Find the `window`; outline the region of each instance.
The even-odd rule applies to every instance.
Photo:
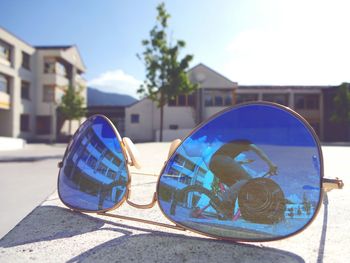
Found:
[[[51,116],[47,116],[43,115],[41,116],[37,116],[36,119],[36,133],[39,135],[46,135],[51,133]]]
[[[101,174],[105,175],[107,171],[107,166],[102,163],[99,163],[98,167],[97,168],[97,172],[99,172]]]
[[[205,100],[204,102],[206,107],[214,106],[213,105],[212,94],[208,92],[206,92],[205,95]]]
[[[44,85],[43,90],[43,101],[46,102],[54,102],[55,100],[55,87],[52,85]]]
[[[30,55],[25,52],[22,51],[22,67],[26,69],[30,70]]]
[[[247,102],[253,101],[257,101],[258,99],[258,94],[250,94],[246,93],[248,94],[237,94],[236,99],[236,104]]]
[[[9,77],[5,76],[7,75],[0,74],[0,92],[8,93],[9,95]]]
[[[172,99],[169,99],[168,106],[183,106],[181,107],[188,106],[195,106],[195,99],[194,94],[189,94],[187,95],[181,94]]]
[[[169,99],[168,104],[168,106],[176,106],[177,102],[177,99],[175,98],[171,98],[173,99]]]
[[[206,107],[221,107],[228,106],[232,105],[232,90],[206,90],[204,94],[204,103]]]
[[[190,106],[195,106],[195,98],[194,94],[190,94],[188,95],[187,96],[187,105]]]
[[[55,62],[56,62],[54,58],[44,58],[44,73],[50,73],[48,74],[53,73],[54,75],[55,71]]]
[[[118,176],[117,175],[116,171],[114,171],[110,169],[109,169],[107,173],[107,177],[112,178],[110,179],[114,179]]]
[[[319,95],[317,94],[296,94],[295,97],[295,108],[298,109],[319,110]]]
[[[174,162],[180,166],[184,167],[189,170],[192,171],[194,171],[196,166],[195,163],[194,163],[183,156],[179,154],[178,153],[175,157]]]
[[[169,124],[169,129],[172,130],[177,130],[178,129],[178,125],[172,124],[170,126]]]
[[[263,94],[263,100],[266,101],[277,103],[283,105],[288,106],[288,94]]]
[[[44,60],[44,73],[51,74],[57,74],[66,77],[67,75],[67,71],[65,65],[57,60],[56,58],[52,57],[45,57]]]
[[[320,124],[319,122],[315,122],[311,121],[309,122],[312,127],[317,135],[319,136],[320,134]]]
[[[9,63],[11,60],[11,46],[8,44],[0,40],[0,61],[4,61],[5,63]]]
[[[140,118],[139,114],[131,114],[131,123],[139,123],[140,122]]]
[[[25,81],[22,81],[21,84],[21,98],[24,99],[30,100],[30,83]]]
[[[21,114],[20,119],[20,131],[23,132],[27,132],[29,131],[30,123],[30,116],[27,114]]]
[[[87,161],[87,165],[93,169],[95,169],[95,167],[97,163],[97,159],[95,157],[91,156],[90,157]]]

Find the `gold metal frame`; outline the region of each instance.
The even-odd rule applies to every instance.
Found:
[[[128,181],[126,187],[126,193],[119,203],[109,209],[94,211],[90,211],[82,210],[65,203],[62,199],[59,193],[59,181],[57,183],[59,198],[66,206],[75,211],[87,213],[96,213],[103,216],[138,222],[148,224],[184,231],[188,230],[206,236],[230,241],[255,242],[261,242],[279,240],[287,238],[298,234],[308,227],[314,220],[318,214],[320,209],[324,192],[328,192],[334,189],[342,189],[344,185],[343,181],[338,178],[332,179],[324,178],[323,157],[320,142],[317,135],[311,126],[302,116],[291,109],[285,106],[280,105],[276,103],[266,102],[252,102],[242,103],[228,108],[215,114],[210,118],[193,129],[191,133],[183,140],[185,140],[203,126],[218,116],[239,107],[247,105],[268,105],[276,107],[291,114],[302,122],[312,134],[317,146],[320,158],[320,183],[321,189],[319,199],[320,200],[314,214],[307,224],[297,231],[285,236],[279,237],[259,239],[239,239],[216,236],[192,229],[186,226],[174,222],[161,208],[157,195],[161,176],[170,159],[175,153],[177,149],[181,144],[177,143],[177,146],[172,150],[159,175],[133,172],[134,173],[129,173],[128,164],[133,163],[128,158],[127,150],[117,130],[111,121],[106,117],[102,115],[94,115],[89,118],[97,116],[104,118],[110,125],[115,133],[116,137],[119,141],[126,162],[126,166],[128,177]],[[146,204],[136,204],[130,200],[131,190],[131,174],[138,174],[154,176],[158,177],[156,190],[150,203]],[[158,206],[163,214],[172,224],[168,224],[144,219],[121,215],[113,214],[108,212],[116,209],[125,202],[131,206],[138,209],[151,209],[158,201]],[[79,130],[73,135],[70,143],[68,145],[63,157],[63,161],[58,163],[58,167],[61,169],[66,156],[68,153],[74,138]]]

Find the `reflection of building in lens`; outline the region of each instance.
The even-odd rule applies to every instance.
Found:
[[[167,166],[169,167],[163,174],[160,182],[162,185],[161,190],[162,190],[159,194],[163,201],[170,201],[174,198],[177,191],[189,185],[196,185],[204,187],[206,183],[207,184],[205,175],[207,174],[208,170],[206,166],[202,160],[196,160],[201,158],[192,157],[190,158],[186,156],[186,153],[181,151],[181,153],[179,153],[171,160],[172,164]],[[189,194],[185,196],[185,200],[180,200],[179,205],[191,208],[195,204],[196,204],[201,197],[199,193],[194,192]]]
[[[123,196],[126,189],[127,181],[127,173],[123,153],[119,150],[117,151],[109,149],[109,146],[96,135],[92,128],[87,128],[86,130],[82,130],[82,133],[73,144],[71,152],[67,158],[64,170],[65,175],[70,179],[71,187],[75,188],[80,191],[99,198],[99,208],[103,208],[103,202],[106,201],[118,202],[121,196]],[[116,141],[113,146],[117,146],[118,142]]]
[[[294,202],[290,200],[287,200],[285,215],[286,220],[287,219],[301,219],[310,218],[315,214],[317,206],[317,202],[310,199],[305,191],[302,198],[302,201]]]

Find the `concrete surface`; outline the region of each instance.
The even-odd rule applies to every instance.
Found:
[[[285,240],[262,243],[232,243],[215,240],[189,232],[184,232],[161,227],[117,219],[112,219],[92,214],[84,214],[73,212],[63,206],[59,199],[56,192],[34,210],[0,241],[0,262],[27,262],[31,261],[50,262],[204,262],[349,262],[350,256],[350,226],[348,222],[350,215],[348,178],[350,147],[323,146],[325,165],[325,176],[332,178],[337,176],[343,179],[346,187],[342,190],[329,192],[329,204],[322,207],[317,218],[304,232]],[[143,158],[144,171],[158,173],[166,158],[169,144],[165,143],[137,144]],[[134,175],[132,185],[132,201],[145,204],[150,201],[156,185],[157,177]],[[168,223],[157,207],[147,210],[137,210],[124,204],[113,213],[126,215]]]
[[[50,195],[56,190],[57,180],[57,162],[62,159],[65,145],[26,144],[24,148],[20,150],[4,151],[0,151],[0,197],[2,208],[0,219],[0,239],[6,234],[19,222],[30,213],[33,209],[39,205]]]

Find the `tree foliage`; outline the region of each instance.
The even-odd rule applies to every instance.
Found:
[[[193,57],[192,55],[186,55],[182,58],[179,57],[179,53],[185,46],[185,42],[182,40],[177,40],[174,45],[171,40],[168,39],[167,28],[168,30],[168,19],[170,18],[170,14],[166,11],[164,2],[157,6],[158,14],[156,20],[156,24],[150,32],[149,39],[141,41],[145,49],[142,54],[137,55],[140,60],[142,60],[145,66],[146,75],[146,79],[137,92],[146,96],[157,104],[160,108],[161,115],[160,126],[160,140],[162,140],[163,120],[163,107],[172,99],[181,94],[187,94],[193,92],[197,87],[197,85],[191,83],[186,72]]]
[[[86,109],[84,106],[84,99],[81,95],[83,88],[84,87],[80,87],[76,89],[72,86],[69,86],[62,98],[60,105],[58,106],[58,110],[64,119],[69,121],[69,134],[71,134],[71,121],[80,119],[86,115]]]
[[[349,87],[350,89],[350,84],[348,83],[343,83],[337,88],[337,92],[335,97],[334,98],[334,111],[331,117],[331,120],[338,123],[349,124],[350,122],[350,92]]]

